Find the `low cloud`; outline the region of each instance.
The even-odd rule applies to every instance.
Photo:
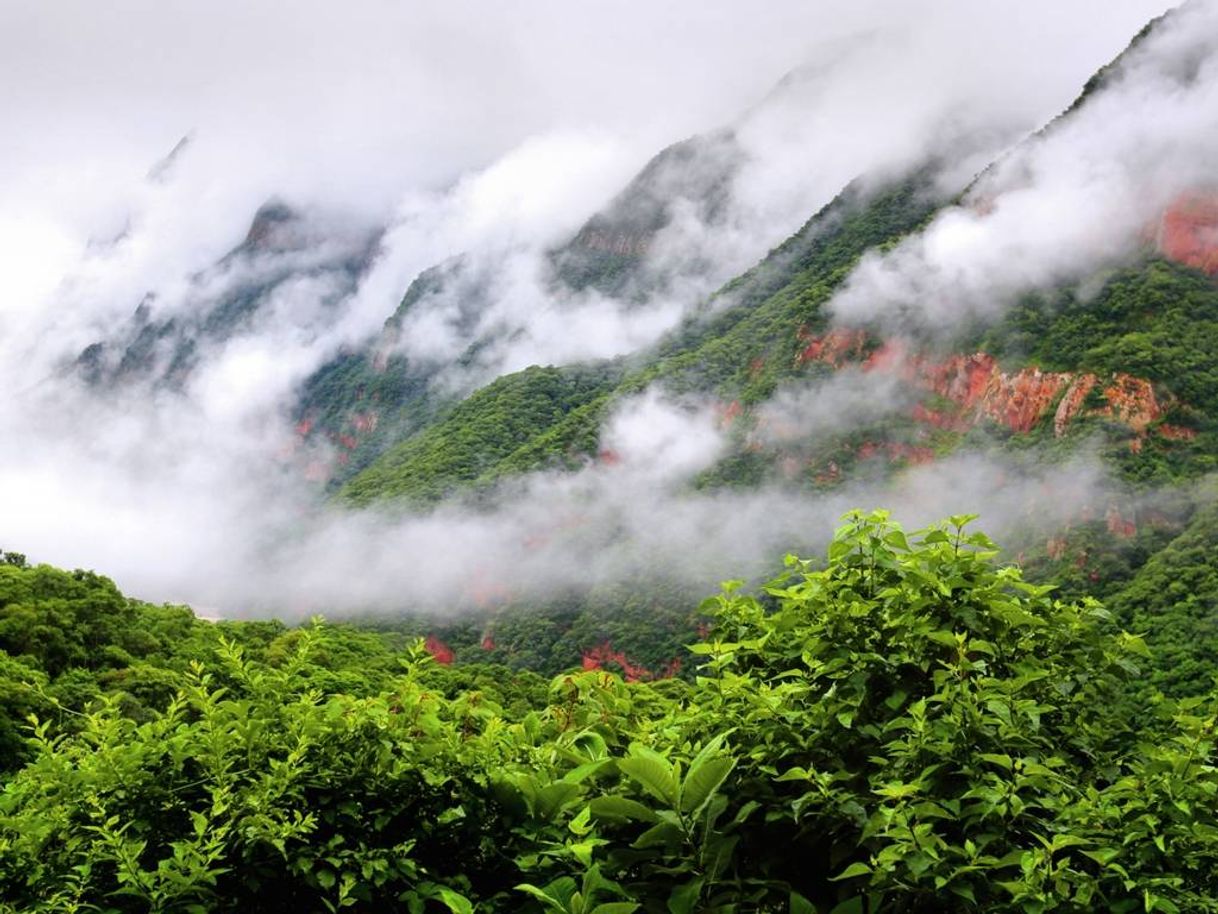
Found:
[[[776,485],[751,494],[691,492],[689,480],[729,448],[713,406],[652,393],[620,407],[603,439],[623,459],[568,475],[537,474],[504,486],[491,510],[451,504],[421,515],[337,510],[302,476],[290,423],[299,384],[336,352],[375,335],[420,271],[463,257],[484,296],[434,294],[408,315],[396,344],[459,390],[532,363],[565,363],[635,352],[656,340],[724,281],[756,262],[858,174],[894,174],[943,149],[945,137],[969,137],[943,181],[959,185],[995,153],[1056,112],[1162,3],[1032,4],[1003,12],[961,1],[902,11],[883,3],[778,4],[760,12],[714,1],[659,11],[645,3],[574,5],[535,0],[494,11],[468,4],[297,4],[291,16],[255,5],[132,4],[3,5],[0,76],[17,90],[0,99],[0,243],[7,265],[0,286],[0,544],[58,564],[99,568],[141,597],[189,601],[233,613],[437,609],[467,604],[474,580],[490,580],[526,599],[661,572],[701,588],[826,535],[839,511],[856,504],[893,504],[916,521],[989,504],[1002,525],[1030,484],[1081,497],[1102,485],[1093,466],[1013,469],[983,456],[905,472],[890,486],[817,497]],[[649,248],[649,269],[672,277],[645,301],[556,288],[548,259],[664,145],[718,128],[730,132],[740,166],[724,177],[724,199],[713,215],[679,195]],[[147,301],[150,319],[191,326],[235,290],[282,271],[273,291],[234,333],[198,337],[197,367],[177,386],[137,383],[96,394],[66,368],[86,345],[127,335],[136,306]],[[764,413],[766,433],[815,436],[856,420],[875,404],[847,375],[816,393],[787,392]],[[224,263],[262,204],[283,198],[301,217],[303,244]],[[982,271],[998,269],[969,229],[932,247],[930,274],[981,299],[997,287],[966,276],[940,248],[981,248]],[[1014,158],[993,174],[995,225],[1026,224]],[[1204,95],[1193,86],[1159,114],[1164,137],[1191,138]],[[1046,152],[1022,165],[1032,188],[1071,187],[1069,155]],[[862,271],[838,313],[863,314],[901,296],[864,294]],[[353,277],[334,266],[373,237],[378,243]],[[1003,472],[1028,480],[1004,501],[991,488]],[[192,138],[164,168],[149,170],[186,134]],[[457,370],[451,362],[478,340],[479,356]]]
[[[793,443],[812,443],[871,425],[908,412],[917,400],[917,393],[897,371],[868,371],[858,366],[848,366],[821,380],[781,388],[756,411],[756,428],[752,435],[753,440],[767,446],[780,446]]]
[[[971,190],[963,204],[943,211],[927,228],[890,251],[868,254],[830,305],[837,320],[848,323],[872,321],[951,331],[966,319],[999,317],[1021,293],[1084,281],[1100,269],[1127,262],[1152,243],[1163,212],[1184,195],[1214,192],[1218,181],[1218,6],[1201,2],[1189,4],[1169,17],[1136,47],[1083,106],[1002,158]]]

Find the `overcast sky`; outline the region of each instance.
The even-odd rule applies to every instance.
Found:
[[[31,214],[77,225],[95,220],[185,134],[194,131],[214,182],[243,185],[251,195],[270,191],[388,210],[405,187],[436,184],[496,158],[526,138],[556,128],[597,129],[626,139],[639,157],[667,142],[729,120],[766,92],[785,71],[809,62],[840,36],[883,28],[901,36],[919,51],[915,65],[901,59],[907,82],[955,94],[976,86],[982,97],[1033,121],[1050,115],[1068,101],[1091,71],[1118,51],[1145,21],[1168,6],[1161,0],[1028,0],[1018,3],[854,1],[745,3],[720,0],[516,0],[512,3],[466,0],[349,0],[345,2],[238,0],[37,0],[0,0],[0,203],[9,218]]]

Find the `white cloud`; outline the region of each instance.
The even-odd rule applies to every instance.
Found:
[[[873,0],[863,3],[613,2],[429,3],[270,3],[0,2],[0,248],[14,264],[0,278],[0,543],[49,561],[110,571],[134,594],[242,608],[351,610],[460,600],[473,562],[528,594],[663,566],[702,582],[811,536],[857,497],[922,505],[918,511],[969,510],[986,489],[945,488],[943,499],[916,502],[935,487],[916,474],[893,489],[816,502],[778,489],[747,495],[674,495],[723,445],[711,412],[649,396],[618,414],[605,439],[628,457],[621,466],[522,480],[497,511],[479,514],[451,506],[420,517],[332,512],[295,473],[288,417],[296,385],[339,347],[375,332],[419,271],[462,253],[495,282],[472,333],[494,332],[476,379],[536,362],[562,362],[631,352],[655,339],[711,288],[756,261],[858,173],[906,167],[950,136],[981,136],[980,148],[994,150],[1053,114],[1162,2],[1029,3],[1010,9],[952,0],[906,8]],[[708,226],[686,206],[655,244],[657,256],[706,264],[642,310],[595,295],[559,300],[544,281],[543,254],[566,238],[664,144],[723,125],[733,125],[748,162],[733,182],[724,218]],[[244,334],[206,346],[199,370],[178,393],[135,388],[101,403],[60,373],[63,359],[123,324],[149,290],[158,316],[198,314],[244,272],[297,268]],[[321,248],[273,253],[217,272],[215,262],[242,240],[256,208],[276,195],[301,209]],[[412,317],[402,344],[418,358],[449,359],[470,341],[455,315],[463,303],[439,297]],[[382,252],[352,295],[336,302],[333,279],[311,268],[383,226]],[[968,225],[935,247],[932,260],[985,251]],[[147,180],[148,170],[187,132],[194,138],[159,180]],[[807,64],[765,104],[754,105],[785,72]],[[994,213],[1002,221],[1028,207],[1012,195]],[[1187,97],[1168,110],[1191,125]],[[970,149],[955,179],[981,160]],[[1070,164],[1044,159],[1046,176]]]
[[[867,256],[831,305],[842,321],[911,319],[931,326],[953,328],[962,317],[1000,315],[1021,292],[1081,281],[1105,266],[1127,262],[1153,235],[1161,214],[1179,195],[1195,191],[1210,192],[1218,179],[1218,6],[1196,2],[1178,12],[1134,51],[1104,89],[1093,94],[1083,107],[1003,159],[979,182],[964,205],[943,211],[927,229],[886,253]]]

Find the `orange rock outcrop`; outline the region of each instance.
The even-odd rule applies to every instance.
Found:
[[[804,348],[796,355],[796,365],[802,365],[811,362],[821,362],[836,368],[841,367],[847,362],[860,358],[867,341],[866,333],[861,330],[842,328],[834,328],[823,335],[814,335],[801,328],[797,336]]]
[[[1094,373],[1048,372],[1029,366],[1010,373],[1002,370],[993,356],[984,352],[935,359],[913,351],[905,341],[894,339],[883,342],[861,364],[864,371],[895,373],[911,385],[948,401],[943,407],[915,403],[909,416],[920,424],[960,432],[986,419],[1020,433],[1028,433],[1052,411],[1055,436],[1062,436],[1079,416],[1103,417],[1126,426],[1136,434],[1131,446],[1137,449],[1153,424],[1163,417],[1164,410],[1150,381],[1124,373],[1113,374],[1105,383]],[[804,346],[796,360],[801,364],[818,361],[836,368],[859,358],[867,345],[863,331],[837,329],[820,336],[800,335]],[[1186,440],[1196,435],[1190,429],[1162,426],[1163,437],[1173,440]],[[1090,395],[1100,384],[1103,405],[1084,409]]]
[[[1160,220],[1156,239],[1159,250],[1167,258],[1214,275],[1218,275],[1218,193],[1188,195],[1180,198],[1169,207]]]

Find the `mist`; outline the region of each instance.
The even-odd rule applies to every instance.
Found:
[[[1082,284],[1096,273],[1151,251],[1161,216],[1175,202],[1191,194],[1209,193],[1218,181],[1218,4],[1197,1],[1184,6],[1141,41],[1076,112],[1015,148],[981,176],[960,205],[943,210],[927,228],[889,252],[868,254],[830,305],[840,323],[877,321],[892,328],[909,327],[949,333],[966,320],[999,318],[1021,294],[1068,284]]]
[[[788,549],[823,542],[839,512],[857,504],[889,504],[914,524],[985,505],[983,523],[998,530],[1022,521],[1028,492],[1061,492],[1060,515],[1107,496],[1096,461],[1036,469],[974,454],[905,473],[890,484],[815,497],[778,484],[753,493],[700,493],[689,484],[729,447],[712,403],[673,400],[656,390],[621,406],[602,434],[622,463],[518,479],[478,506],[454,503],[423,513],[339,510],[299,474],[291,421],[300,384],[337,352],[375,336],[419,272],[460,257],[492,282],[472,315],[468,298],[437,294],[411,313],[397,344],[411,360],[441,366],[442,383],[469,390],[509,370],[636,353],[661,337],[726,280],[755,263],[856,176],[895,174],[948,151],[943,187],[959,186],[1067,105],[1083,82],[1164,3],[1026,4],[1014,12],[949,1],[914,10],[881,3],[773,4],[761,12],[732,3],[563,5],[532,0],[503,9],[463,4],[297,4],[289,18],[268,5],[25,5],[0,0],[0,78],[17,89],[0,100],[0,252],[0,385],[0,545],[61,565],[97,568],[137,597],[188,602],[229,614],[431,610],[468,606],[476,579],[527,600],[656,572],[702,588],[757,567]],[[1117,84],[1095,114],[1010,156],[972,192],[994,204],[989,218],[963,207],[951,218],[970,221],[964,242],[937,224],[919,241],[861,269],[837,307],[842,317],[913,307],[944,301],[937,285],[897,296],[893,276],[919,271],[976,302],[997,300],[1065,270],[1026,237],[1040,198],[1082,181],[1083,196],[1100,180],[1098,128],[1127,104]],[[725,202],[711,217],[678,194],[643,267],[666,278],[644,302],[554,287],[548,260],[665,145],[720,130],[729,131],[740,164],[725,176]],[[69,367],[85,346],[121,335],[141,301],[155,319],[190,324],[243,281],[284,274],[264,308],[229,337],[200,340],[197,366],[179,387],[133,384],[98,397]],[[245,239],[255,212],[270,199],[284,200],[301,218],[299,243],[224,260]],[[1212,115],[1212,60],[1162,117],[1173,144],[1192,144]],[[852,423],[848,398],[791,392],[776,405],[807,436]],[[989,251],[975,235],[992,232],[1032,274],[1009,276],[984,257],[976,278],[939,251]],[[1125,115],[1108,129],[1117,154],[1137,149],[1138,119]],[[1145,68],[1179,50],[1165,36],[1146,53]],[[1070,241],[1092,230],[1074,220],[1053,237]],[[456,370],[451,362],[480,340],[479,359]],[[356,276],[334,266],[368,247]],[[1176,187],[1151,169],[1157,200]],[[1100,261],[1114,246],[1106,234],[1091,243]],[[1135,216],[1094,222],[1137,229]],[[1119,185],[1128,197],[1145,192],[1132,178]]]

